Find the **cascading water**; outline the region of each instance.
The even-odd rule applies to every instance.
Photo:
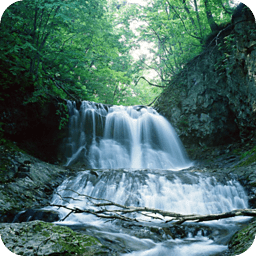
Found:
[[[184,169],[192,165],[188,158],[177,135],[169,123],[153,109],[140,106],[131,107],[114,106],[110,107],[83,101],[78,111],[75,103],[69,102],[70,120],[69,136],[66,140],[65,153],[67,157],[67,166],[79,162],[85,165],[88,169],[78,173],[76,177],[66,179],[54,195],[51,203],[55,205],[62,205],[69,208],[76,208],[94,211],[99,208],[92,204],[93,198],[109,200],[115,203],[128,206],[146,207],[184,214],[208,214],[225,212],[240,208],[248,208],[248,200],[245,192],[240,184],[231,177],[214,178],[204,173]],[[157,215],[151,216],[140,215],[133,213],[129,217],[141,219],[139,227],[135,222],[129,225],[124,222],[115,220],[110,223],[89,213],[72,214],[65,208],[55,208],[65,220],[59,223],[70,225],[74,228],[82,226],[84,231],[99,238],[104,243],[114,248],[112,253],[116,255],[147,256],[166,255],[185,256],[222,255],[223,251],[227,249],[226,241],[237,229],[237,218],[200,224],[187,223],[173,230],[172,225],[159,220]],[[82,195],[90,196],[90,199]],[[112,205],[110,209],[116,209]]]
[[[139,168],[162,169],[183,169],[192,165],[186,156],[184,149],[176,133],[168,121],[153,109],[141,106],[133,107],[113,106],[106,109],[102,104],[96,104],[83,101],[78,111],[75,103],[69,102],[68,104],[70,115],[70,132],[69,137],[66,141],[67,166],[78,161],[85,163],[90,167],[95,169],[110,168],[114,169],[119,168]]]
[[[213,177],[200,173],[187,170],[180,171],[148,170],[89,170],[80,172],[76,177],[66,179],[58,189],[51,202],[55,205],[63,205],[69,208],[75,208],[94,211],[100,209],[91,204],[94,199],[87,199],[82,195],[87,195],[93,198],[105,199],[123,205],[141,207],[146,207],[184,214],[209,214],[225,212],[240,208],[248,208],[248,202],[246,193],[240,184],[236,180],[225,178],[220,183]],[[88,234],[93,235],[104,241],[112,241],[112,245],[121,244],[118,248],[119,253],[114,255],[154,256],[158,255],[165,256],[173,255],[177,256],[190,255],[199,256],[220,253],[227,249],[225,242],[237,229],[234,225],[234,217],[230,220],[214,221],[193,226],[193,224],[183,224],[182,228],[172,231],[168,229],[173,225],[164,223],[167,218],[162,221],[155,219],[158,215],[153,215],[154,219],[143,215],[131,214],[130,218],[138,218],[141,222],[138,230],[135,222],[126,227],[124,223],[116,221],[110,223],[93,215],[84,213],[85,214],[70,214],[61,224],[70,225],[74,228],[78,226],[88,230]],[[69,215],[69,210],[63,208],[58,210],[62,219]],[[183,228],[181,236],[175,235]],[[105,209],[114,209],[116,208],[105,206]]]

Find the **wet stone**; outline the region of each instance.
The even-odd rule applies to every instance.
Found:
[[[59,215],[59,213],[53,210],[34,209],[30,209],[19,213],[14,217],[13,222],[19,222],[17,223],[24,222],[25,222],[37,220],[41,220],[47,222],[54,222],[60,220]]]

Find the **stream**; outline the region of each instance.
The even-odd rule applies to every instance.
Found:
[[[194,256],[213,255],[223,255],[230,237],[248,221],[248,217],[238,217],[200,223],[186,222],[181,225],[174,225],[170,217],[163,217],[158,214],[141,214],[133,212],[126,215],[131,221],[111,218],[118,206],[95,206],[95,204],[110,201],[124,206],[145,207],[158,209],[183,214],[209,214],[220,213],[242,208],[248,208],[248,198],[242,186],[232,176],[215,177],[195,169],[192,162],[188,159],[184,148],[175,131],[169,122],[152,108],[141,106],[130,107],[116,106],[107,107],[99,104],[83,101],[79,107],[73,102],[68,102],[68,106],[70,115],[69,134],[64,143],[63,149],[66,156],[66,166],[75,165],[84,170],[65,180],[57,189],[50,204],[65,206],[60,208],[52,206],[46,208],[57,210],[62,221],[56,222],[61,225],[67,225],[78,231],[97,237],[100,242],[113,250],[113,255],[150,256],[163,255],[190,255]],[[100,218],[90,213],[71,213],[67,208],[79,208],[87,211],[110,210],[109,219]]]

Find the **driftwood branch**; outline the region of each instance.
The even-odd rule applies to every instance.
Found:
[[[256,209],[235,209],[237,210],[233,210],[233,211],[216,214],[200,215],[194,215],[188,216],[190,215],[184,215],[183,217],[175,219],[178,220],[174,223],[177,225],[181,224],[187,221],[194,221],[198,222],[205,221],[209,221],[222,219],[239,216],[246,216],[255,217],[256,215]]]
[[[127,206],[116,203],[109,200],[97,198],[86,195],[81,194],[75,191],[71,190],[71,191],[75,192],[78,196],[86,198],[88,201],[88,205],[94,207],[99,207],[95,210],[89,208],[87,209],[82,209],[75,207],[69,207],[65,205],[55,204],[50,204],[53,206],[66,209],[70,211],[62,220],[64,220],[73,213],[87,213],[92,214],[100,218],[117,220],[116,219],[133,222],[139,222],[139,219],[132,216],[132,213],[136,213],[141,215],[155,219],[159,219],[165,222],[172,222],[173,225],[179,225],[187,221],[193,221],[197,222],[217,220],[222,219],[239,216],[247,216],[256,217],[256,209],[241,209],[233,210],[229,212],[214,214],[199,215],[197,214],[181,214],[148,207],[141,207]],[[62,197],[58,194],[62,199],[67,202],[67,199],[78,200],[83,200],[81,199],[75,199],[71,197]],[[167,220],[165,217],[172,218]],[[111,206],[111,209],[107,208],[107,207]]]

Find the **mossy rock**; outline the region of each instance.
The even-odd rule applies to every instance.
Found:
[[[256,162],[256,153],[253,154],[249,156],[242,162],[238,165],[238,167],[247,166],[255,162]]]
[[[228,246],[232,253],[232,255],[239,255],[248,250],[253,243],[256,235],[256,219],[254,219],[254,221],[247,226],[241,230],[236,232],[231,239]]]
[[[81,255],[85,256],[94,255],[106,255],[106,250],[96,238],[76,232],[67,227],[41,221],[30,221],[32,222],[20,223],[14,223],[8,224],[6,223],[0,224],[0,230],[1,238],[3,242],[9,250],[19,255],[52,255],[50,256],[57,255]]]

